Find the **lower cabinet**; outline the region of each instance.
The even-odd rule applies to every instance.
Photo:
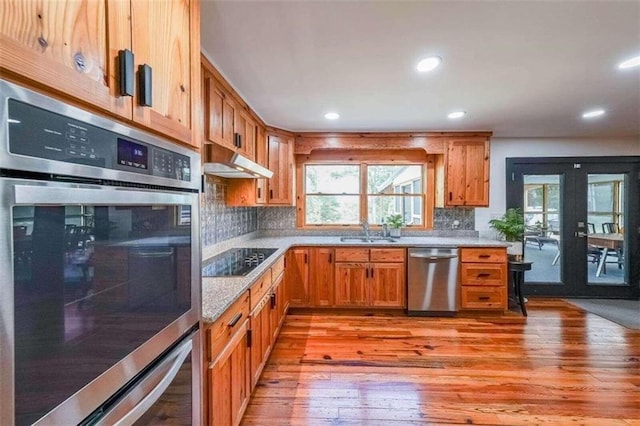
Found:
[[[309,306],[310,299],[309,294],[309,248],[291,248],[286,255],[286,280],[287,292],[291,307],[305,307]]]
[[[284,258],[281,258],[254,283],[251,288],[247,291],[212,324],[206,327],[207,386],[204,392],[207,416],[207,424],[211,426],[234,426],[239,424],[253,389],[257,383],[285,318],[288,302],[284,286],[285,268]]]
[[[406,254],[405,249],[367,248],[352,247],[352,248],[335,248],[335,306],[401,308],[406,307],[406,268],[405,264]]]
[[[476,310],[503,311],[507,310],[508,302],[507,254],[505,248],[485,247],[475,248],[460,248],[460,310]]]
[[[249,292],[247,291],[217,320],[206,328],[205,358],[208,363],[207,372],[207,386],[205,391],[207,410],[207,423],[212,426],[225,425],[238,425],[249,400],[251,391],[250,362],[248,340],[249,318]]]

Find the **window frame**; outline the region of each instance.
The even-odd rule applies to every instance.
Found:
[[[319,195],[306,192],[306,165],[360,165],[360,194],[352,194],[360,196],[359,220],[368,219],[368,196],[381,196],[398,197],[399,194],[369,194],[367,186],[368,175],[367,166],[389,165],[394,166],[413,165],[420,166],[423,191],[419,194],[400,194],[412,198],[420,198],[422,202],[422,225],[405,225],[412,229],[433,229],[433,217],[436,195],[436,189],[435,156],[418,151],[395,158],[393,154],[387,151],[384,155],[377,155],[372,152],[363,152],[356,155],[344,155],[338,150],[332,153],[325,153],[315,158],[311,155],[307,155],[296,162],[297,176],[297,210],[296,224],[298,228],[309,229],[360,229],[360,224],[306,224],[306,195]],[[371,229],[380,229],[382,225],[376,224],[371,224]]]

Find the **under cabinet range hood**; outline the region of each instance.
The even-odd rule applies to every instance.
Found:
[[[274,175],[272,171],[231,150],[221,146],[213,144],[209,144],[205,146],[205,157],[206,161],[203,166],[203,173],[225,178],[250,178],[254,179],[263,178],[270,178]]]

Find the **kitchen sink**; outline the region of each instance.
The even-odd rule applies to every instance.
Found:
[[[381,237],[377,236],[366,238],[368,237],[349,236],[345,236],[340,238],[340,242],[364,242],[362,243],[371,242],[397,242],[398,240],[394,238],[388,237]]]

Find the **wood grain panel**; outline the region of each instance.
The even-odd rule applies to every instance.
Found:
[[[287,251],[287,260],[285,272],[286,276],[287,296],[291,306],[300,307],[308,306],[310,301],[309,288],[309,250],[306,248],[294,248]]]
[[[404,262],[406,257],[406,250],[403,248],[371,248],[370,251],[370,262]]]
[[[405,294],[406,284],[404,263],[370,263],[371,270],[370,283],[371,290],[370,305],[378,307],[403,308],[406,306],[406,298]]]
[[[192,144],[191,93],[192,89],[191,64],[191,0],[160,1],[136,0],[131,3],[132,13],[132,49],[135,54],[136,69],[140,64],[148,64],[152,69],[153,78],[152,107],[139,106],[136,100],[134,107],[134,120],[186,143]]]
[[[368,280],[366,276],[367,270],[367,264],[359,263],[335,263],[335,306],[366,306],[369,302],[368,288],[367,284]]]
[[[229,342],[236,331],[240,327],[244,320],[249,317],[249,292],[247,291],[235,302],[226,310],[220,318],[206,328],[206,344],[207,360],[212,361],[218,356]],[[231,321],[238,315],[241,315],[241,320],[237,321],[235,325],[230,325]]]
[[[465,204],[473,206],[488,206],[489,194],[489,144],[487,140],[483,143],[468,144],[466,147],[466,154],[465,173],[466,181]]]
[[[462,285],[476,285],[499,286],[505,286],[507,281],[507,265],[504,263],[500,264],[480,263],[466,263],[462,262],[460,266],[460,281]]]
[[[116,60],[118,50],[131,47],[129,2],[115,2],[107,9],[105,1],[36,1],[4,0],[0,9],[0,75],[10,77],[37,89],[44,88],[67,100],[82,106],[94,106],[102,110],[130,119],[132,115],[132,103],[130,98],[119,96],[119,74]]]
[[[507,306],[507,291],[506,286],[501,287],[495,286],[461,286],[461,309],[476,309],[483,310],[487,309],[491,310],[496,309],[506,310]]]
[[[270,271],[267,271],[251,286],[250,291],[250,310],[253,311],[257,304],[262,300],[264,296],[270,289],[272,284]]]
[[[369,248],[353,247],[340,247],[335,249],[336,262],[369,262]]]
[[[334,305],[334,249],[325,247],[315,247],[309,249],[311,261],[309,275],[310,275],[309,282],[311,298],[311,305],[315,307],[328,307]]]
[[[285,266],[285,257],[283,254],[271,267],[271,279],[274,284],[278,279],[279,279],[281,274],[284,272]]]
[[[483,248],[462,248],[460,251],[460,260],[463,262],[486,263],[500,263],[507,262],[507,257],[506,248],[502,247],[490,248],[491,247]]]

